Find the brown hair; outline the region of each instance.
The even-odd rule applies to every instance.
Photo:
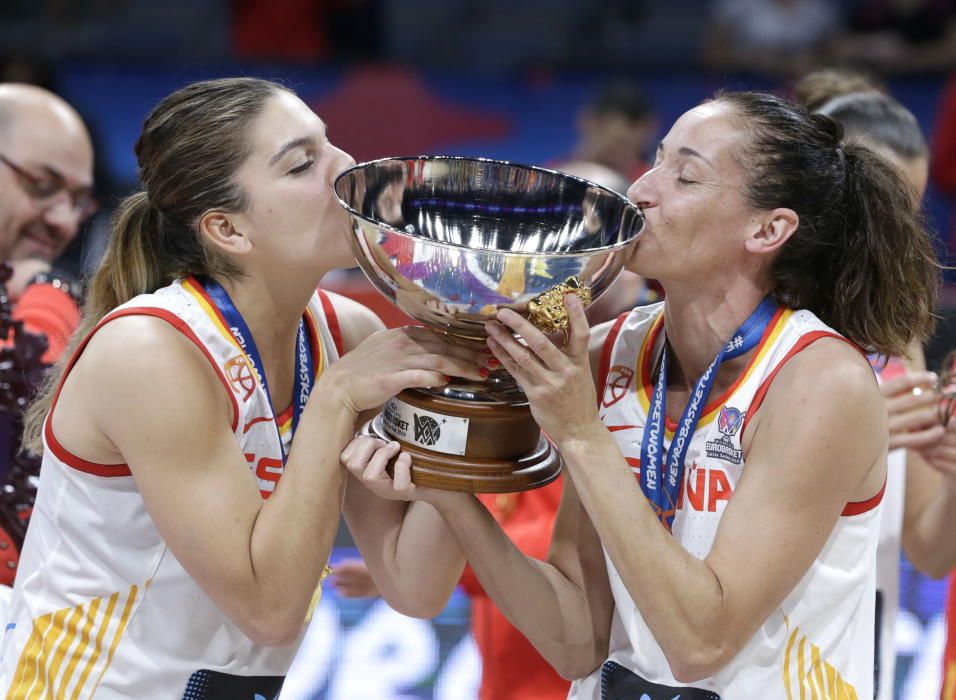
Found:
[[[241,212],[247,205],[247,195],[238,185],[234,176],[251,151],[248,132],[269,98],[286,88],[273,82],[252,78],[229,78],[192,83],[163,99],[148,116],[134,148],[143,190],[124,199],[114,215],[109,243],[105,255],[91,281],[82,320],[72,342],[25,416],[23,448],[37,453],[42,449],[41,428],[66,365],[77,346],[109,311],[140,294],[151,293],[184,275],[199,274],[236,279],[241,273],[234,264],[205,245],[197,227],[202,214],[212,209],[228,212]]]
[[[748,137],[740,152],[750,177],[743,196],[755,209],[791,208],[799,217],[799,227],[771,265],[772,296],[790,308],[807,309],[866,350],[889,355],[903,355],[912,340],[925,338],[932,331],[940,268],[920,214],[913,209],[908,188],[893,166],[864,146],[843,142],[843,128],[838,122],[777,97],[761,93],[720,93],[713,99],[729,104],[744,123]]]
[[[886,93],[883,85],[869,75],[853,71],[842,69],[828,68],[809,73],[797,82],[793,89],[794,100],[811,111],[818,111],[824,104],[837,97],[852,93]]]

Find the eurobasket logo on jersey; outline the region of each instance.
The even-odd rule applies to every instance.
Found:
[[[709,441],[705,445],[707,457],[720,459],[739,465],[742,460],[742,451],[735,447],[732,438],[740,429],[743,423],[744,414],[738,409],[726,405],[721,407],[717,421],[718,430],[721,434],[717,440]]]
[[[631,386],[634,378],[634,370],[629,367],[621,365],[615,365],[609,370],[602,399],[602,405],[606,408],[608,408],[624,398]]]
[[[224,374],[236,393],[240,395],[243,402],[247,401],[255,391],[256,383],[256,379],[244,355],[240,354],[228,360],[224,366]]]

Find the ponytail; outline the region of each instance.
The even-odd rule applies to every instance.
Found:
[[[109,244],[102,260],[89,285],[83,308],[81,321],[68,346],[46,378],[35,399],[25,411],[21,450],[38,454],[42,451],[42,426],[67,365],[80,344],[107,313],[138,295],[154,291],[172,281],[165,269],[162,253],[157,250],[158,235],[162,227],[162,215],[150,202],[147,192],[139,192],[123,200],[114,214]]]
[[[786,245],[773,264],[774,296],[789,307],[811,309],[818,317],[868,351],[889,355],[905,355],[912,340],[923,340],[933,331],[933,312],[939,284],[939,267],[920,213],[913,210],[910,193],[892,166],[865,146],[848,143],[837,150],[845,172],[840,205],[818,222],[819,236],[809,236],[802,223],[793,240]]]

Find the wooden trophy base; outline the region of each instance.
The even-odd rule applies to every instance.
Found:
[[[523,491],[544,486],[558,477],[562,467],[560,456],[535,423],[527,403],[510,403],[490,401],[473,401],[441,397],[415,389],[404,391],[386,403],[383,413],[366,425],[362,432],[387,441],[396,440],[412,458],[412,480],[417,485],[447,490],[477,493],[503,493]]]

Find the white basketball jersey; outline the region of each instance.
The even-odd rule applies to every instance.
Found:
[[[278,686],[298,647],[270,648],[253,643],[210,599],[182,567],[155,528],[127,465],[90,463],[68,452],[54,437],[49,415],[44,426],[44,449],[38,494],[22,553],[0,657],[0,684],[8,699],[39,698],[167,700],[171,698],[254,697],[227,689],[249,682],[244,677],[272,677],[264,687]],[[189,278],[133,299],[107,315],[97,328],[123,315],[151,315],[165,320],[197,345],[217,372],[234,408],[232,428],[265,499],[272,493],[283,471],[283,458],[291,440],[291,411],[276,417],[248,359],[213,302],[195,279]],[[338,326],[329,299],[321,291],[314,295],[304,315],[317,375],[339,356]],[[69,364],[68,373],[90,338],[86,339]]]
[[[877,691],[874,696],[879,700],[892,700],[896,657],[895,630],[899,606],[901,542],[905,501],[906,450],[898,449],[890,452],[887,459],[887,480],[877,553],[876,574],[876,584],[878,595],[876,625],[878,644],[876,651],[876,673]],[[888,360],[880,359],[873,363],[878,377],[881,382],[906,372],[906,368],[901,359],[893,357]]]
[[[675,681],[662,651],[605,551],[614,603],[608,667],[621,666],[654,685],[653,698],[699,698],[731,700],[818,698],[868,698],[872,696],[874,631],[874,568],[882,493],[865,502],[848,504],[820,554],[800,582],[729,664],[711,677],[687,685]],[[745,469],[742,437],[780,367],[792,356],[822,337],[841,337],[808,312],[780,308],[772,318],[746,370],[722,396],[711,397],[689,445],[683,483],[672,528],[673,536],[693,555],[703,560],[710,552],[722,515]],[[638,478],[641,443],[653,386],[652,372],[663,349],[663,304],[636,309],[621,317],[609,335],[601,362],[604,389],[600,409],[602,418]],[[569,697],[581,700],[601,698],[601,668],[573,685]],[[668,419],[665,446],[675,426]]]

